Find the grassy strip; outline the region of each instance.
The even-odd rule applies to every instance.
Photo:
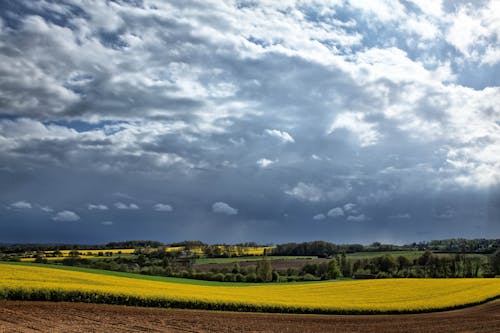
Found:
[[[485,303],[496,299],[500,299],[500,295],[486,299],[482,301],[449,307],[432,309],[412,310],[392,310],[388,311],[370,310],[338,309],[313,308],[285,306],[259,305],[243,303],[227,303],[188,300],[161,298],[146,298],[134,296],[105,293],[51,289],[32,289],[10,288],[8,289],[0,289],[0,300],[44,301],[65,302],[76,302],[133,306],[208,310],[224,311],[247,312],[283,313],[306,314],[326,314],[349,315],[359,315],[404,314],[438,312],[464,308]]]
[[[206,286],[223,286],[240,287],[262,285],[310,284],[315,283],[332,282],[336,280],[312,281],[284,282],[276,283],[262,283],[230,282],[211,281],[192,279],[172,277],[156,276],[133,273],[104,270],[71,266],[67,266],[52,264],[43,264],[24,262],[4,262],[0,261],[0,264],[27,266],[72,271],[96,274],[118,277],[121,277],[160,282],[166,282],[184,284]]]

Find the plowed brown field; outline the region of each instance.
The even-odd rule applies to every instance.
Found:
[[[500,332],[500,299],[486,304],[465,309],[436,313],[408,315],[377,315],[373,316],[363,315],[358,316],[330,315],[296,315],[198,311],[194,310],[162,309],[74,303],[26,302],[18,301],[0,301],[0,332],[176,332],[365,332],[437,332],[441,333],[450,332]]]

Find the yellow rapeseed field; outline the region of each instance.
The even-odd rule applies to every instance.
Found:
[[[216,247],[218,247],[222,252],[226,252],[233,256],[263,256],[267,250],[268,255],[275,249],[275,246],[271,246],[263,247],[265,246],[253,247],[233,246],[229,245],[225,246],[226,245],[220,245]],[[192,253],[196,255],[201,255],[205,254],[204,247],[197,246],[195,247],[190,247],[189,250]],[[182,246],[180,247],[166,247],[165,250],[167,252],[178,252],[186,250],[186,248]]]
[[[435,309],[456,307],[465,304],[477,303],[500,295],[500,279],[396,279],[324,282],[320,283],[256,285],[230,286],[225,285],[217,286],[197,285],[168,282],[151,281],[131,278],[30,266],[0,264],[0,290],[13,289],[37,290],[78,291],[135,297],[147,299],[164,299],[188,302],[239,304],[263,309],[271,307],[275,309],[286,309],[299,312],[343,312],[426,311]]]
[[[110,253],[114,255],[127,254],[133,254],[135,251],[135,249],[97,249],[83,250],[79,249],[81,250],[77,250],[80,258],[94,258],[99,256],[99,253],[103,254]],[[60,260],[64,258],[69,257],[72,250],[60,250],[60,256],[53,256],[55,251],[44,251],[42,257],[48,260]],[[31,257],[26,257],[20,258],[21,261],[28,262],[33,262],[37,258]]]
[[[127,249],[99,249],[81,250],[81,249],[76,251],[78,251],[80,255],[89,255],[89,256],[93,255],[97,255],[101,252],[102,253],[110,252],[114,254],[131,254],[135,252],[135,249],[131,248]],[[66,256],[70,256],[69,255],[72,250],[61,250],[62,255],[66,257]]]

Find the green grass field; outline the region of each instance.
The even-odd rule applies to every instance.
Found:
[[[262,256],[246,256],[244,257],[218,258],[204,258],[196,259],[195,264],[220,264],[240,262],[255,261],[260,261],[265,258]],[[318,258],[315,256],[265,256],[269,260],[283,260],[304,259],[311,259]]]
[[[368,259],[385,255],[385,254],[389,254],[395,257],[402,256],[406,257],[411,260],[420,257],[425,251],[386,251],[384,252],[359,252],[347,254],[347,257],[351,259]],[[479,254],[467,253],[466,256],[469,257],[475,257],[486,258],[487,256],[483,254]],[[433,253],[434,255],[441,256],[456,255],[453,253]]]
[[[393,256],[393,257],[404,256],[408,258],[409,259],[414,259],[420,256],[425,252],[423,251],[384,251],[382,252],[361,252],[351,253],[347,254],[347,258],[352,259],[368,259],[385,255],[385,254],[389,254]]]

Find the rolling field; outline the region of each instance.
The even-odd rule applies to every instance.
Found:
[[[192,308],[241,311],[312,313],[399,313],[422,312],[455,308],[483,302],[500,296],[500,279],[400,279],[349,281],[336,281],[316,283],[264,284],[218,284],[214,282],[210,285],[178,283],[173,278],[168,281],[136,279],[132,273],[125,276],[105,275],[93,270],[81,271],[58,269],[27,265],[15,265],[3,263],[0,267],[0,298],[7,299],[72,301],[148,306]]]
[[[132,307],[126,307],[117,305],[52,302],[0,301],[0,332],[52,332],[59,333],[100,332],[116,333],[131,332],[256,332],[263,333],[286,332],[309,333],[328,332],[357,333],[423,333],[436,332],[443,333],[500,332],[500,299],[488,303],[463,309],[425,314],[369,315],[306,315],[259,313],[244,313],[213,311]]]

